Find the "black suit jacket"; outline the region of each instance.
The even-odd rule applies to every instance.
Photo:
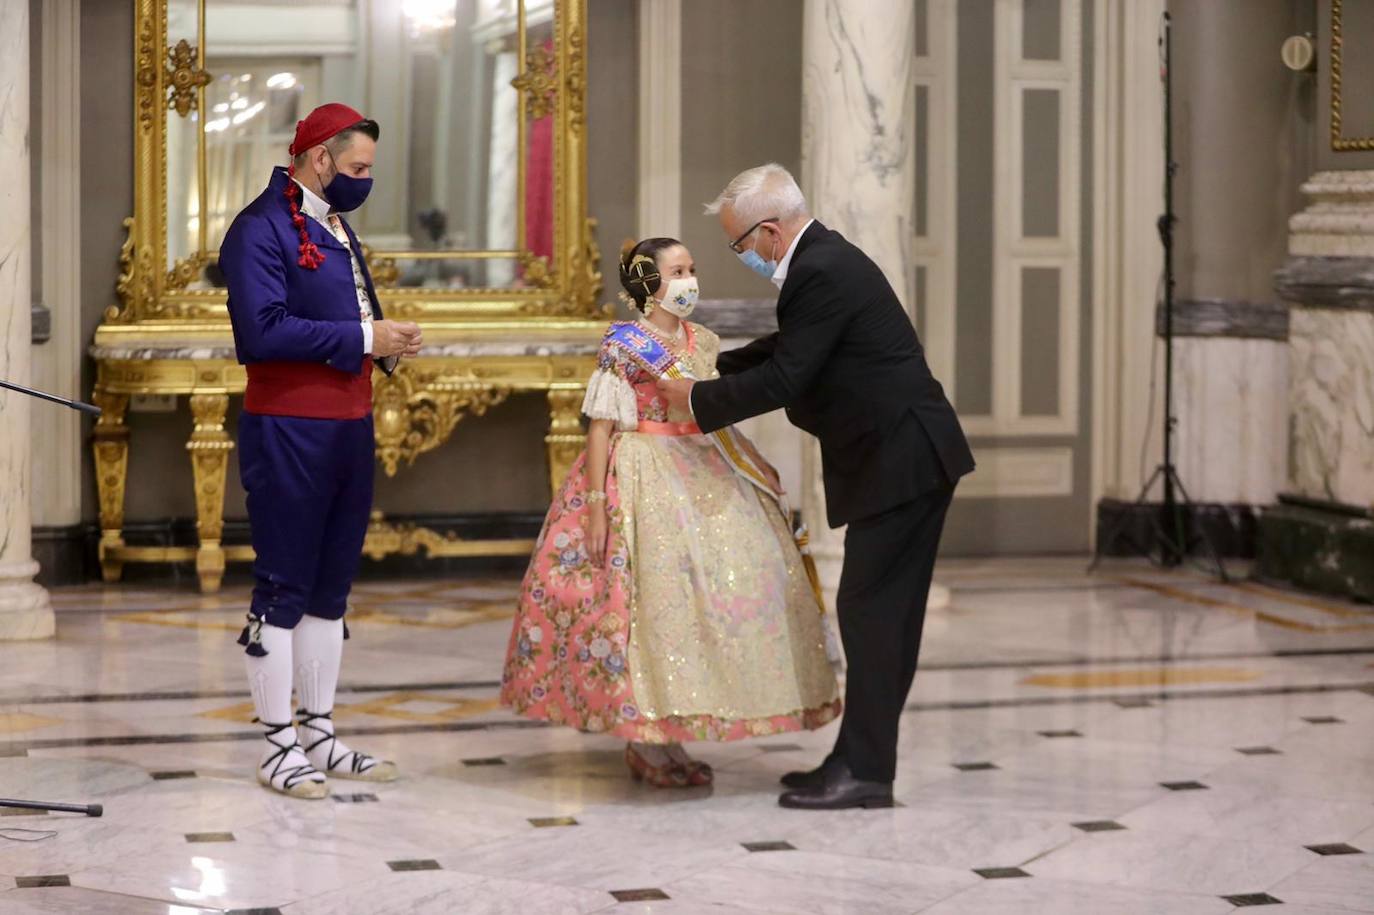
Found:
[[[959,421],[939,382],[933,377],[909,317],[876,263],[841,235],[815,221],[797,243],[777,305],[779,332],[719,356],[720,380],[697,382],[692,391],[692,407],[698,425],[707,432],[784,407],[792,423],[817,437],[821,446],[828,518],[832,527],[874,516],[971,472],[975,465]]]

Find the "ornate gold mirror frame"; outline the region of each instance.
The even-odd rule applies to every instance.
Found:
[[[518,149],[524,150],[530,120],[553,115],[553,260],[528,251],[525,227],[525,155],[519,155],[516,205],[518,249],[510,251],[366,251],[386,314],[442,324],[510,319],[518,323],[546,318],[601,318],[597,302],[602,282],[593,234],[596,222],[587,216],[585,112],[586,80],[585,29],[587,0],[554,0],[552,51],[528,46],[524,0],[514,0],[518,22],[518,73],[511,83],[518,93]],[[119,304],[108,309],[104,319],[108,325],[186,323],[227,325],[224,289],[188,289],[216,253],[201,250],[168,266],[168,119],[205,111],[206,86],[215,75],[205,71],[205,0],[199,0],[197,45],[183,39],[171,46],[168,37],[168,0],[136,0],[135,39],[135,122],[134,215],[125,221],[128,236],[121,253],[122,270],[117,289]],[[507,258],[520,264],[522,287],[449,289],[393,286],[397,257],[466,259]],[[205,200],[205,118],[198,118],[197,180]]]
[[[1365,151],[1374,150],[1374,137],[1347,137],[1343,136],[1342,117],[1342,65],[1343,43],[1342,0],[1331,0],[1330,100],[1330,142],[1333,151]]]

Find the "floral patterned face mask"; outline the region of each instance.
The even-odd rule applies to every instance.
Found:
[[[678,317],[684,319],[690,316],[696,306],[699,295],[698,280],[694,277],[673,278],[669,281],[664,297],[660,305],[665,311]]]

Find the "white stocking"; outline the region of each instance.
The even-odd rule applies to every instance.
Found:
[[[260,643],[266,654],[246,656],[246,668],[254,706],[258,719],[267,730],[265,747],[258,771],[259,781],[280,792],[301,797],[322,797],[325,793],[325,778],[309,761],[298,742],[291,715],[293,637],[291,630],[263,624],[260,631]]]
[[[395,778],[394,764],[379,761],[367,754],[352,750],[335,735],[332,717],[340,672],[344,635],[344,621],[305,616],[294,630],[295,673],[300,705],[297,713],[307,756],[316,767],[330,775],[367,780],[388,781]]]

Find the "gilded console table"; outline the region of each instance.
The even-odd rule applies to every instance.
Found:
[[[101,526],[99,556],[105,581],[118,581],[126,563],[160,563],[194,560],[202,591],[218,591],[227,562],[252,560],[252,547],[222,545],[225,480],[229,454],[234,445],[224,427],[231,397],[243,394],[246,375],[236,361],[227,327],[148,334],[145,327],[102,326],[91,352],[99,367],[94,399],[104,411],[95,427],[94,444]],[[480,417],[515,393],[544,392],[551,422],[545,437],[551,492],[556,491],[585,442],[579,409],[605,323],[597,320],[543,320],[538,327],[468,322],[460,328],[426,327],[427,345],[419,357],[403,361],[392,376],[374,375],[374,411],[378,463],[388,476],[448,440],[463,417]],[[194,421],[185,447],[192,467],[196,501],[198,545],[181,547],[129,546],[123,540],[124,495],[132,440],[126,418],[130,396],[141,394],[187,396]],[[530,552],[530,540],[461,540],[422,528],[393,526],[377,513],[362,551],[373,558],[422,550],[429,556],[518,555]]]

